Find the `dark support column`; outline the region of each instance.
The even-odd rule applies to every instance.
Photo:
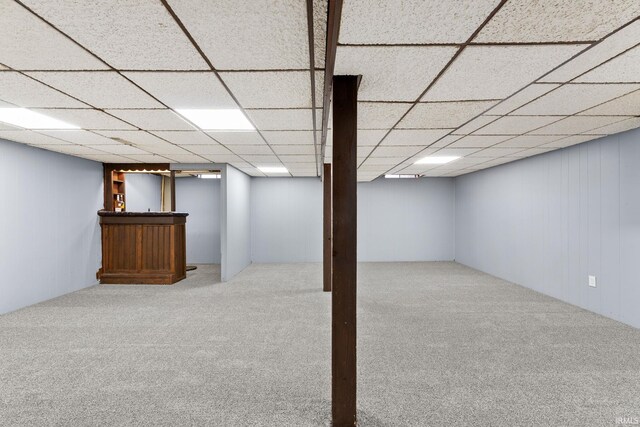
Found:
[[[332,240],[331,238],[332,230],[331,188],[332,184],[331,169],[331,164],[324,164],[323,167],[323,291],[327,292],[331,292],[332,288]]]
[[[333,174],[332,178],[333,198],[333,211],[332,310],[332,418],[334,427],[354,426],[356,422],[356,283],[357,253],[356,249],[357,233],[357,148],[357,98],[358,76],[334,76],[333,81]]]
[[[171,170],[170,175],[170,179],[171,199],[171,211],[174,212],[176,211],[176,196],[175,175],[175,170]]]

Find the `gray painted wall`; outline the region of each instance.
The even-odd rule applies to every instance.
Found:
[[[227,281],[247,267],[251,262],[251,217],[250,213],[251,187],[251,178],[247,175],[229,165],[225,165],[222,169],[221,194],[221,275],[222,281]]]
[[[409,261],[454,260],[454,219],[455,203],[453,178],[425,178],[416,180],[398,180],[380,179],[370,183],[359,183],[358,188],[358,257],[360,261]],[[317,178],[252,178],[251,212],[252,234],[252,258],[254,262],[320,262],[322,258],[322,183]]]
[[[161,211],[161,177],[156,175],[140,173],[128,173],[125,177],[126,205],[125,207],[127,211],[132,212]]]
[[[43,301],[96,284],[96,272],[100,265],[101,255],[99,226],[97,212],[103,206],[102,165],[98,163],[34,148],[24,145],[0,140],[0,180],[3,184],[0,200],[0,297],[0,314]]]
[[[551,296],[640,328],[640,130],[634,130],[594,141],[456,178],[456,260],[465,264]],[[597,275],[597,288],[588,287],[588,275]]]
[[[219,264],[221,260],[220,209],[220,180],[212,179],[192,178],[176,178],[176,207],[177,211],[189,213],[186,229],[187,239],[187,263],[192,264]]]

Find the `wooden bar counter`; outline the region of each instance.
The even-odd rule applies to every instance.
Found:
[[[102,267],[97,274],[101,284],[172,284],[186,278],[186,221],[187,213],[165,212],[117,212],[99,211],[102,239]]]

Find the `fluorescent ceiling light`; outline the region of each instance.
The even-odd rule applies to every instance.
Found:
[[[0,108],[0,122],[2,122],[28,129],[81,129],[79,127],[45,115],[23,108]]]
[[[210,174],[202,174],[196,175],[199,177],[197,178],[206,179],[219,179],[221,178],[221,174],[212,173]]]
[[[259,166],[258,169],[262,172],[266,174],[270,173],[275,174],[281,173],[284,174],[288,173],[288,171],[286,167],[263,166]]]
[[[427,156],[415,162],[415,164],[445,164],[451,162],[460,158],[460,156]]]
[[[237,109],[176,109],[177,112],[203,130],[255,130],[252,125],[243,113],[243,112]]]

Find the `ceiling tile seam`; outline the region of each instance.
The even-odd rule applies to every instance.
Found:
[[[539,46],[562,45],[570,45],[591,44],[596,42],[598,40],[579,40],[577,41],[556,41],[524,42],[476,42],[470,41],[459,43],[338,43],[338,47],[380,47],[384,48],[411,47],[455,47],[478,46]]]
[[[315,70],[315,35],[313,21],[314,21],[313,10],[313,0],[306,0],[307,18],[308,40],[309,61],[310,85],[312,109],[313,136],[316,168],[316,175],[320,175],[319,169],[320,171],[317,141],[316,105]]]
[[[167,11],[203,59],[215,74],[222,85],[256,131],[271,150],[278,160],[282,165],[282,161],[266,139],[262,134],[253,121],[248,115],[246,111],[215,68],[212,63],[199,46],[184,24],[171,7],[166,0],[160,0]],[[246,162],[250,164],[259,171],[259,170],[252,162]],[[293,176],[290,172],[289,176]]]
[[[435,104],[458,103],[483,102],[494,101],[502,101],[502,97],[498,99],[473,99],[451,100],[440,100],[417,102],[420,104]],[[364,103],[387,104],[413,104],[413,101],[377,100],[358,100],[358,103]]]
[[[499,4],[495,7],[478,27],[477,27],[464,44],[459,47],[456,52],[445,65],[413,103],[409,108],[388,131],[369,154],[364,161],[359,164],[358,169],[388,136],[395,128],[419,102],[419,101],[436,83],[461,54],[465,49],[467,44],[471,42],[507,2],[507,0],[501,0]]]

